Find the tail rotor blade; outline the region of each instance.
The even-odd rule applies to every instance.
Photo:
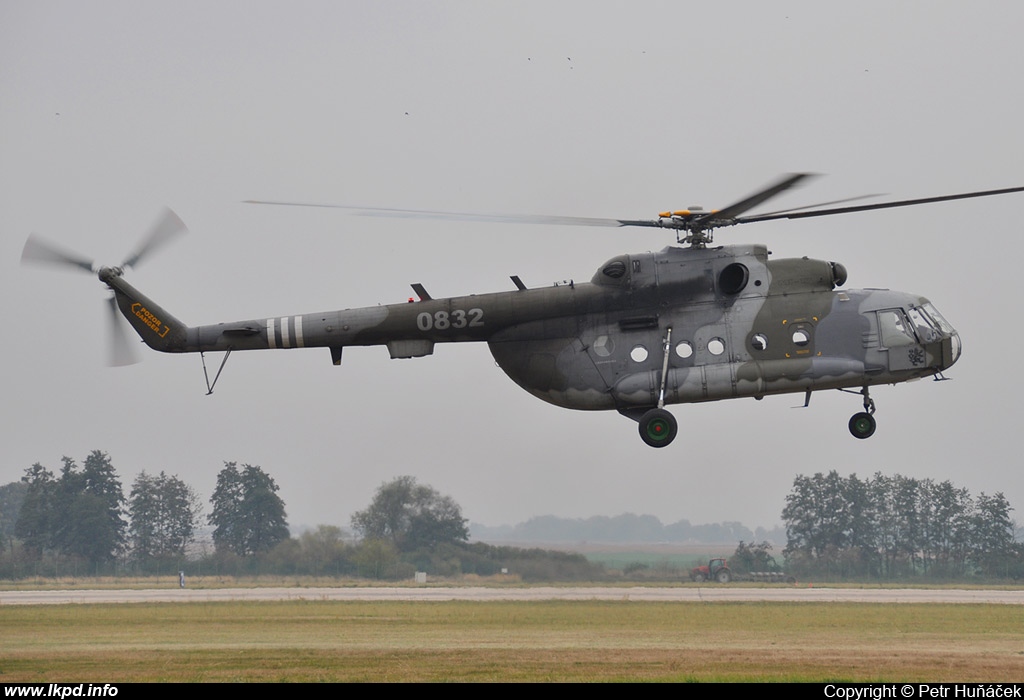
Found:
[[[147,235],[133,253],[123,262],[123,266],[135,267],[148,255],[178,236],[187,232],[187,228],[180,218],[169,208],[165,208],[162,214],[154,224]]]
[[[22,252],[21,263],[48,264],[76,268],[91,274],[94,270],[93,262],[74,252],[69,251],[49,242],[33,233],[29,235]]]
[[[111,296],[108,300],[109,320],[109,353],[108,365],[113,366],[124,366],[139,363],[139,358],[127,332],[126,325],[121,315],[115,298]]]

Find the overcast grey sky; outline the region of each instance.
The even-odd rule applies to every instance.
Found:
[[[767,243],[776,257],[807,256],[840,261],[850,270],[849,287],[887,287],[927,295],[961,333],[965,353],[944,384],[926,381],[876,389],[878,431],[871,440],[855,441],[845,427],[860,398],[835,392],[815,394],[808,410],[799,395],[673,407],[681,432],[671,447],[656,451],[641,444],[634,423],[614,413],[575,413],[539,402],[504,377],[484,344],[439,345],[432,357],[392,361],[383,347],[348,349],[342,367],[332,367],[327,349],[234,354],[213,396],[206,396],[199,357],[145,353],[142,364],[105,368],[104,287],[93,278],[18,265],[25,238],[32,230],[110,265],[123,259],[165,204],[190,227],[189,235],[130,273],[127,279],[190,325],[403,301],[419,281],[436,297],[511,289],[510,273],[534,287],[563,279],[588,280],[600,263],[619,253],[658,250],[673,241],[666,232],[361,218],[334,210],[258,207],[240,202],[258,198],[445,210],[647,218],[667,208],[726,205],[788,171],[827,174],[770,205],[776,209],[880,191],[898,199],[1024,185],[1022,90],[1024,4],[1004,2],[441,2],[0,2],[0,254],[4,333],[0,483],[16,480],[36,460],[56,470],[63,454],[82,459],[92,448],[108,451],[127,488],[141,469],[179,474],[208,498],[223,460],[260,464],[278,480],[292,524],[347,523],[382,481],[407,473],[453,496],[472,520],[495,526],[549,513],[569,517],[645,512],[666,521],[741,521],[751,527],[776,525],[795,474],[831,470],[868,476],[878,471],[953,482],[975,493],[1000,491],[1024,510],[1016,352],[1024,345],[1019,317],[1023,195],[795,222],[773,222],[719,231],[718,242]]]

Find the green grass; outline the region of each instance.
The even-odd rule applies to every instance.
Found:
[[[251,681],[766,681],[1019,681],[1024,675],[1024,606],[725,603],[569,602],[332,602],[311,600],[286,602],[28,606],[0,607],[0,682]]]

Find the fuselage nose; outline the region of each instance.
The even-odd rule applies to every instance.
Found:
[[[955,330],[943,340],[943,359],[946,360],[947,354],[949,358],[942,368],[947,369],[957,362],[962,352],[962,347],[959,335]],[[946,349],[948,343],[948,354]]]
[[[949,368],[958,360],[962,352],[962,345],[958,332],[935,307],[932,303],[926,301],[920,308],[930,325],[938,331],[938,354],[940,359],[939,364],[942,370]]]

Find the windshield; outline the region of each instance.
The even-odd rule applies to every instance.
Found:
[[[920,341],[924,343],[930,343],[938,341],[941,337],[940,329],[921,308],[912,307],[908,309],[908,315]]]
[[[956,331],[937,310],[929,301],[921,309],[938,327],[943,333],[950,335],[955,335]]]

